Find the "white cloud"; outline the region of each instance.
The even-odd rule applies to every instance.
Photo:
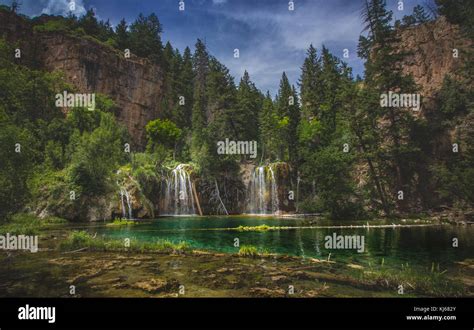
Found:
[[[41,12],[42,14],[55,15],[67,15],[71,12],[77,16],[80,16],[86,13],[86,10],[83,3],[83,0],[48,0]]]
[[[358,38],[362,29],[360,19],[360,12],[357,6],[342,8],[337,6],[317,5],[312,2],[298,2],[294,12],[289,12],[284,1],[281,8],[275,7],[271,8],[265,7],[256,8],[252,10],[236,8],[232,11],[222,10],[215,11],[220,14],[250,27],[255,33],[254,38],[247,39],[247,46],[241,50],[239,60],[222,58],[233,74],[237,77],[241,76],[246,68],[256,85],[264,90],[269,89],[274,94],[283,71],[287,73],[291,83],[296,85],[300,74],[300,69],[307,49],[311,43],[319,50],[322,44],[336,46],[332,51],[342,52],[342,48],[348,48],[354,56]],[[352,56],[348,62],[355,66],[359,65],[359,60]],[[342,54],[334,53],[341,58]]]
[[[217,5],[226,3],[228,1],[226,0],[212,0],[213,4]]]
[[[278,37],[284,42],[283,46],[295,49],[307,49],[311,42],[317,47],[326,42],[331,41],[356,41],[362,29],[360,19],[360,11],[356,11],[334,12],[334,7],[328,6],[318,6],[311,2],[298,4],[294,12],[290,12],[284,7],[276,13],[260,9],[249,11],[223,11],[222,14],[250,25],[265,30],[269,27],[276,28],[272,30],[273,38]]]

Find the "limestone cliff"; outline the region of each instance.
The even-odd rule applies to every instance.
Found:
[[[118,51],[87,37],[76,37],[58,32],[47,32],[39,33],[33,30],[31,24],[20,17],[0,11],[0,35],[13,42],[17,43],[22,50],[22,56],[21,61],[25,63],[35,63],[38,67],[51,71],[59,70],[63,73],[66,81],[74,86],[80,93],[101,93],[107,95],[113,99],[118,107],[117,115],[119,122],[126,126],[131,136],[133,145],[139,148],[143,148],[145,144],[145,132],[144,127],[148,121],[155,119],[161,114],[163,75],[161,68],[147,60],[133,55],[127,59]]]
[[[460,32],[459,27],[448,22],[443,16],[436,20],[419,25],[407,28],[402,28],[398,33],[400,40],[397,48],[408,53],[402,65],[404,73],[412,75],[416,84],[420,87],[420,92],[423,98],[423,112],[428,111],[433,108],[433,100],[435,95],[440,89],[446,74],[456,76],[458,70],[465,62],[465,50],[473,44],[469,39],[463,37]],[[458,49],[458,57],[453,57],[453,49]]]

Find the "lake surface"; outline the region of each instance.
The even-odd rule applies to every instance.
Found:
[[[309,224],[308,220],[253,216],[231,216],[225,217],[211,216],[209,217],[165,217],[131,226],[113,227],[97,224],[87,229],[109,238],[127,238],[148,241],[167,239],[174,242],[187,241],[194,249],[205,249],[229,253],[237,253],[239,248],[234,246],[234,239],[238,238],[241,245],[251,245],[270,253],[327,259],[330,252],[330,260],[355,263],[363,265],[380,264],[383,258],[384,265],[400,268],[402,264],[408,263],[411,267],[431,268],[432,263],[439,264],[441,268],[449,268],[454,262],[474,257],[474,228],[470,226],[437,225],[420,227],[360,228],[298,228],[287,230],[274,230],[262,232],[252,231],[237,231],[227,229],[242,226],[257,226],[261,225],[297,227],[302,226],[321,226],[364,225],[367,221],[335,222],[324,220],[314,220]],[[341,235],[360,235],[364,237],[364,252],[360,253],[355,250],[325,249],[325,236],[334,234]],[[382,221],[371,221],[370,226],[392,223]],[[460,245],[456,248],[452,246],[453,238],[458,238]]]

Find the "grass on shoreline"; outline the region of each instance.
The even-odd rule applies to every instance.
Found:
[[[242,245],[239,249],[238,255],[240,256],[249,257],[265,256],[269,256],[271,254],[265,249],[260,249],[254,246],[250,245]]]
[[[97,251],[110,252],[115,251],[120,252],[124,251],[139,252],[152,252],[175,253],[180,253],[192,250],[189,243],[183,241],[176,243],[166,240],[160,240],[153,242],[141,242],[135,239],[126,240],[112,239],[106,239],[92,236],[92,235],[85,231],[72,231],[69,235],[62,243],[61,241],[59,248],[64,251],[72,251],[82,249],[86,249],[90,251]]]
[[[459,297],[464,295],[465,288],[461,283],[449,279],[446,275],[446,271],[441,271],[432,267],[431,271],[427,269],[426,272],[414,269],[407,264],[402,264],[401,269],[396,269],[384,267],[383,264],[379,267],[371,267],[360,272],[358,276],[359,280],[363,281],[370,284],[378,285],[382,288],[390,288],[399,293],[402,298],[404,294],[409,294],[424,295],[442,297]]]
[[[8,233],[11,235],[37,235],[40,230],[50,228],[58,225],[67,223],[67,221],[61,218],[55,217],[48,217],[41,219],[34,215],[21,213],[12,216],[11,220],[4,224],[0,226],[0,234],[4,235]]]

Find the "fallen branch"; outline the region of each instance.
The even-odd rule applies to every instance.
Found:
[[[217,182],[215,179],[215,183],[217,194],[217,196],[227,216],[228,215],[229,215],[227,210],[220,196],[220,194]]]
[[[83,247],[85,248],[81,248],[77,250],[64,252],[62,253],[67,254],[74,253],[83,251],[88,249],[90,247]]]

